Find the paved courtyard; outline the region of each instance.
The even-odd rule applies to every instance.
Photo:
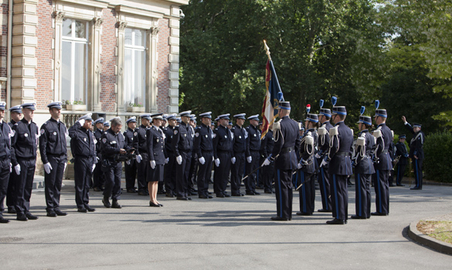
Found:
[[[408,186],[391,188],[390,215],[385,217],[373,217],[367,220],[350,220],[346,226],[333,226],[324,223],[332,217],[329,213],[317,213],[308,217],[294,216],[291,222],[270,221],[270,217],[275,214],[276,205],[274,195],[268,195],[205,199],[194,197],[192,201],[179,201],[159,195],[164,208],[150,208],[148,198],[134,194],[123,194],[121,200],[122,209],[107,209],[102,206],[100,192],[91,192],[91,206],[96,207],[95,213],[76,213],[72,181],[65,181],[61,202],[62,208],[69,216],[53,218],[45,216],[44,192],[34,190],[32,197],[32,213],[40,217],[35,221],[21,222],[14,220],[15,216],[10,214],[3,215],[11,220],[10,224],[0,224],[0,241],[2,269],[249,269],[253,267],[257,269],[420,269],[451,269],[452,257],[421,246],[406,238],[404,230],[411,222],[421,219],[437,217],[452,212],[452,187],[436,186],[426,186],[420,191],[410,191]],[[354,186],[349,191],[349,214],[354,214]],[[294,197],[294,212],[298,210],[298,192]],[[320,196],[317,190],[316,208],[320,208]]]

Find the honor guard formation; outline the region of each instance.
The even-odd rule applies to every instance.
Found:
[[[422,172],[424,135],[419,124],[409,124],[403,115],[402,120],[407,128],[413,133],[409,153],[405,145],[406,135],[401,135],[397,144],[393,145],[393,133],[386,124],[387,110],[379,108],[380,102],[376,101],[376,111],[374,117],[364,115],[365,107],[361,107],[358,123],[359,132],[355,138],[352,130],[345,123],[347,112],[345,106],[336,106],[337,98],[332,97],[332,109],[324,108],[324,101],[320,99],[320,109],[318,114],[311,113],[309,104],[304,124],[290,118],[291,106],[289,101],[280,101],[278,107],[279,120],[262,133],[258,114],[247,117],[245,113],[219,115],[212,124],[212,112],[206,112],[198,114],[199,126],[191,111],[183,111],[179,115],[147,114],[129,118],[125,123],[124,130],[122,121],[118,116],[107,121],[103,118],[92,119],[90,114],[82,116],[69,129],[60,121],[62,102],[53,102],[47,105],[51,117],[39,129],[33,120],[36,103],[28,103],[9,108],[12,120],[7,124],[4,120],[6,103],[0,103],[0,223],[9,223],[3,216],[5,196],[8,213],[16,214],[19,221],[35,220],[39,218],[30,212],[30,203],[38,149],[44,169],[46,210],[48,218],[67,215],[60,208],[60,194],[64,172],[68,163],[67,142],[68,136],[74,166],[75,200],[77,211],[83,213],[96,211],[90,206],[89,191],[103,192],[102,204],[107,208],[120,208],[121,178],[124,165],[127,192],[149,197],[149,207],[164,207],[157,199],[157,193],[184,201],[190,201],[195,194],[201,199],[224,198],[232,196],[259,195],[258,188],[269,194],[276,193],[276,215],[270,219],[278,221],[292,220],[293,191],[299,191],[299,208],[295,215],[314,215],[316,179],[321,197],[321,207],[318,212],[332,212],[332,219],[326,224],[346,224],[348,219],[348,180],[354,173],[356,195],[354,219],[367,219],[374,215],[385,216],[389,214],[389,187],[393,185],[393,176],[397,186],[403,186],[401,182],[408,162],[408,158],[412,158],[416,184],[412,189],[422,189]],[[375,211],[371,213],[371,184],[375,190]],[[208,189],[213,182],[213,190]],[[376,129],[371,130],[374,122]]]

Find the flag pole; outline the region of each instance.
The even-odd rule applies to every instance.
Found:
[[[266,53],[268,57],[269,61],[271,61],[270,49],[269,48],[266,42],[266,40],[263,40],[264,44],[264,48],[266,51]]]

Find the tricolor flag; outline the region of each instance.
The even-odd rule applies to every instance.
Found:
[[[273,123],[278,115],[279,103],[280,100],[283,100],[283,97],[281,89],[272,61],[268,60],[266,67],[266,94],[263,105],[262,112],[263,121],[262,122],[262,133],[261,140],[265,136],[269,128]]]

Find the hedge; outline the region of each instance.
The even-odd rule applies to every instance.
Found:
[[[452,133],[447,131],[438,133],[430,134],[425,138],[424,147],[425,161],[424,159],[423,169],[425,174],[425,178],[429,180],[440,182],[447,182],[452,183]]]

